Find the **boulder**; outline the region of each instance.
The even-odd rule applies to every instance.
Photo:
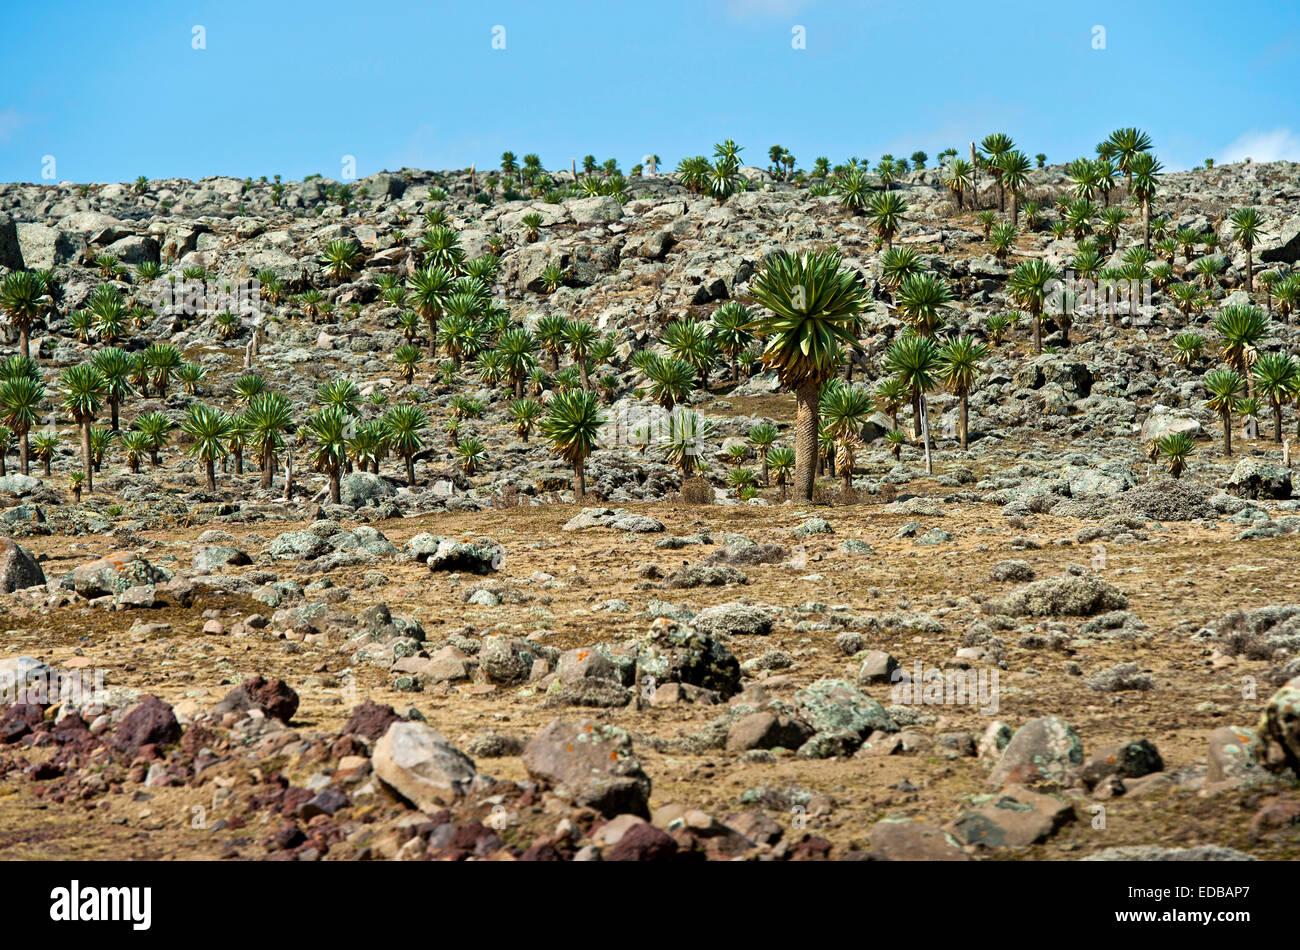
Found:
[[[954,837],[940,828],[915,820],[904,818],[885,818],[875,823],[872,827],[870,836],[871,850],[875,855],[889,861],[970,861],[975,860],[964,851]]]
[[[1258,757],[1270,770],[1279,772],[1289,770],[1300,778],[1300,676],[1288,681],[1269,699],[1261,716],[1257,730],[1259,741]]]
[[[0,493],[11,493],[20,497],[30,494],[42,485],[41,479],[16,472],[12,472],[0,477]]]
[[[610,817],[624,813],[650,818],[648,805],[651,785],[632,749],[631,738],[621,729],[585,720],[572,723],[556,719],[528,742],[521,757],[530,776],[560,797],[579,805],[591,807]]]
[[[116,552],[103,558],[81,565],[72,572],[72,583],[76,592],[87,599],[123,593],[130,587],[164,582],[171,578],[167,572],[154,566],[142,557],[131,552]]]
[[[80,260],[85,253],[86,243],[82,237],[46,225],[33,223],[18,223],[16,227],[18,241],[22,254],[23,266],[30,270],[49,269],[58,265]]]
[[[1185,433],[1194,439],[1201,435],[1201,426],[1198,420],[1185,411],[1171,409],[1162,405],[1156,405],[1141,425],[1140,436],[1144,443],[1148,443],[1168,434]]]
[[[792,716],[767,710],[762,710],[745,715],[732,724],[727,733],[725,747],[729,754],[735,755],[754,749],[784,748],[794,750],[799,748],[814,734],[814,730],[806,723]]]
[[[958,817],[952,828],[953,835],[960,843],[988,848],[1020,848],[1045,841],[1075,816],[1070,804],[1051,795],[1038,793],[1013,785]]]
[[[486,574],[499,569],[504,559],[505,550],[503,546],[488,538],[479,538],[472,542],[457,541],[452,539],[442,539],[435,552],[426,559],[431,571],[462,572],[476,574]]]
[[[20,270],[24,268],[24,263],[16,225],[9,214],[0,212],[0,266],[12,270]]]
[[[989,777],[989,783],[996,787],[1015,784],[1024,785],[1065,785],[1072,781],[1083,763],[1083,746],[1078,736],[1065,720],[1052,716],[1031,720],[1015,732]]]
[[[1227,483],[1228,492],[1242,498],[1268,500],[1286,500],[1292,497],[1292,478],[1290,469],[1280,464],[1266,462],[1250,457],[1244,457],[1237,463]]]
[[[345,505],[355,508],[378,504],[394,495],[397,491],[385,480],[380,476],[367,472],[355,471],[342,478],[340,489],[341,502]]]
[[[772,628],[772,618],[768,611],[762,608],[738,603],[729,603],[707,608],[695,616],[691,622],[697,631],[712,637],[766,635],[770,633]]]
[[[1235,726],[1224,726],[1213,730],[1209,736],[1205,783],[1207,787],[1222,787],[1253,783],[1262,777],[1261,762],[1285,762],[1287,753],[1283,748],[1264,750],[1259,733],[1253,729]],[[1266,709],[1263,719],[1267,723],[1268,713]]]
[[[230,691],[214,710],[219,716],[227,712],[245,711],[251,709],[257,709],[267,716],[288,724],[299,707],[299,696],[282,680],[267,681],[260,674],[246,678],[241,685]]]
[[[166,746],[180,740],[182,730],[171,706],[152,694],[145,694],[125,715],[114,731],[110,744],[129,759],[134,757],[144,745]]]
[[[247,553],[233,546],[219,545],[210,545],[199,548],[192,559],[192,569],[201,573],[208,573],[219,570],[224,567],[228,567],[248,565],[252,563],[251,559]]]
[[[8,537],[0,537],[0,592],[9,593],[31,587],[46,584],[46,579],[43,570],[28,551]]]
[[[605,195],[566,201],[566,208],[577,224],[594,224],[617,220],[623,217],[623,209],[617,199],[611,196]]]
[[[401,720],[392,723],[374,747],[371,761],[375,776],[422,811],[432,814],[463,797],[477,773],[473,761],[449,742],[443,735],[424,723]]]

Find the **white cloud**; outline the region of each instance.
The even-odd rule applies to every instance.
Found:
[[[15,108],[9,107],[0,111],[0,142],[7,142],[12,138],[13,134],[27,122],[27,117],[21,114]]]
[[[1239,162],[1248,157],[1254,162],[1285,161],[1300,161],[1300,135],[1288,128],[1280,128],[1270,131],[1252,130],[1240,136],[1225,148],[1216,160],[1220,163],[1232,163]]]

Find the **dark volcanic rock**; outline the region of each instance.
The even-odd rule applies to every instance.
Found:
[[[111,744],[128,757],[134,757],[144,745],[165,746],[180,740],[182,730],[171,706],[152,694],[145,694],[126,715],[114,731]]]
[[[299,696],[282,680],[268,681],[259,674],[248,678],[241,685],[230,691],[214,710],[219,714],[234,711],[243,711],[254,708],[258,709],[264,714],[288,724],[299,705]]]

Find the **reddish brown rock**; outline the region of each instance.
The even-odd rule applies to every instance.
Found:
[[[183,731],[174,714],[171,706],[152,694],[146,694],[131,708],[115,730],[111,742],[112,746],[132,759],[138,755],[143,747],[148,745],[167,746],[179,740]]]

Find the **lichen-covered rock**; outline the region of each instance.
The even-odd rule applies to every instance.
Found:
[[[1258,758],[1271,771],[1279,772],[1288,770],[1300,778],[1300,676],[1287,682],[1270,697],[1261,716],[1257,729],[1259,739]]]
[[[814,730],[806,723],[796,717],[768,710],[760,710],[742,716],[731,725],[727,733],[725,747],[729,754],[735,755],[754,749],[788,748],[795,751],[813,736]]]
[[[280,559],[310,559],[318,557],[328,552],[332,549],[327,539],[309,531],[295,531],[279,534],[270,544],[268,550],[272,558]]]
[[[760,636],[770,634],[772,627],[772,618],[768,611],[759,607],[737,603],[729,603],[703,609],[690,621],[697,631],[714,637],[725,636]]]
[[[607,528],[635,533],[656,533],[665,531],[665,525],[656,519],[621,509],[597,508],[585,508],[573,517],[561,529],[565,531],[574,531],[592,528]]]
[[[814,517],[806,520],[791,530],[791,534],[797,536],[806,536],[818,534],[833,534],[834,530],[828,521],[819,517]]]
[[[996,787],[1016,784],[1029,786],[1042,785],[1066,786],[1074,779],[1083,762],[1083,746],[1079,737],[1065,720],[1053,715],[1031,720],[1015,732],[989,777],[989,783]]]
[[[371,758],[372,766],[377,777],[422,811],[431,814],[463,797],[477,774],[473,760],[452,745],[443,735],[424,723],[404,721],[392,723],[376,744]]]
[[[817,732],[832,732],[849,731],[864,739],[876,731],[897,732],[898,727],[881,704],[847,681],[832,679],[822,679],[795,693],[794,699],[802,715]]]
[[[72,584],[77,593],[88,599],[119,594],[134,586],[163,583],[171,578],[170,573],[153,565],[138,555],[128,552],[116,552],[103,558],[81,565],[72,572]]]
[[[634,754],[630,737],[621,729],[585,720],[572,723],[556,719],[528,742],[521,757],[530,776],[561,798],[596,809],[607,816],[628,813],[648,818],[651,783]]]
[[[1071,804],[1051,795],[1038,793],[1019,786],[1012,786],[993,795],[977,799],[975,808],[962,814],[953,824],[953,835],[963,844],[988,848],[1020,848],[1045,841],[1075,816]]]
[[[221,545],[208,545],[200,548],[196,551],[192,560],[192,566],[194,570],[203,573],[218,571],[222,568],[252,564],[251,560],[247,553],[233,546]]]
[[[379,504],[395,494],[395,490],[384,478],[369,472],[355,471],[343,477],[340,486],[340,497],[342,504],[355,508]]]
[[[640,685],[672,683],[681,683],[715,692],[726,700],[741,690],[741,668],[738,660],[723,644],[713,637],[687,628],[673,628],[661,644],[647,644],[639,650],[636,660],[636,681]]]
[[[907,818],[885,818],[872,825],[870,840],[872,853],[886,860],[895,861],[970,861],[975,860],[964,851],[952,835],[935,826]]]
[[[1220,788],[1253,784],[1266,777],[1262,765],[1266,763],[1276,765],[1278,760],[1285,762],[1286,753],[1280,750],[1277,759],[1273,759],[1263,747],[1259,733],[1253,729],[1235,726],[1227,726],[1212,730],[1209,739],[1207,757],[1207,770],[1205,783],[1207,788]]]
[[[1089,756],[1081,775],[1086,787],[1092,788],[1111,776],[1122,778],[1138,778],[1164,770],[1164,763],[1155,745],[1145,739],[1133,739],[1100,748]]]
[[[387,557],[397,554],[397,548],[379,531],[370,525],[360,525],[350,531],[362,550],[376,557]]]
[[[27,550],[8,537],[0,537],[0,593],[10,593],[46,583],[46,577],[41,567]]]
[[[1284,500],[1292,497],[1292,478],[1291,471],[1287,466],[1262,461],[1253,457],[1244,457],[1237,463],[1227,483],[1227,490],[1232,494],[1242,498]]]
[[[513,685],[528,681],[534,661],[544,654],[544,648],[529,641],[518,638],[495,635],[484,639],[478,654],[478,663],[486,679],[490,682],[502,685]]]
[[[433,554],[426,559],[431,571],[441,571],[486,574],[499,569],[504,560],[505,550],[503,546],[488,538],[480,538],[471,542],[443,539]]]

